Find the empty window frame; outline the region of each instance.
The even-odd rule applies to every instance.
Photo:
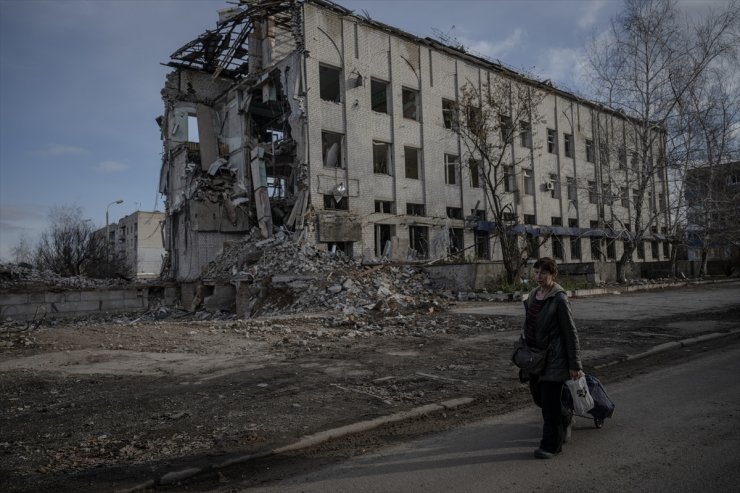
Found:
[[[389,114],[388,109],[389,108],[388,101],[388,89],[389,85],[387,82],[375,79],[371,79],[371,109],[376,112]]]
[[[513,166],[504,166],[504,192],[512,192],[516,191],[516,186],[514,168]]]
[[[464,232],[463,228],[449,228],[449,255],[452,257],[458,257],[462,256],[464,249]]]
[[[526,121],[520,121],[519,124],[520,140],[520,144],[522,147],[531,148],[532,146],[532,132],[530,122]]]
[[[580,237],[576,236],[570,236],[570,256],[571,260],[580,260],[582,256],[581,247],[581,241]]]
[[[197,116],[193,114],[193,115],[188,114],[187,119],[187,124],[188,142],[199,143],[199,131],[198,127]]]
[[[414,216],[426,216],[425,209],[425,205],[416,203],[406,203],[406,211],[407,215]]]
[[[324,209],[331,210],[349,210],[348,202],[348,198],[346,196],[337,201],[334,195],[329,194],[325,194],[323,197]]]
[[[457,171],[459,167],[459,157],[455,155],[448,154],[444,154],[445,174],[445,183],[449,185],[455,185],[457,182]]]
[[[391,154],[391,144],[379,141],[373,141],[373,169],[374,173],[392,175]]]
[[[615,260],[616,258],[616,240],[607,240],[606,256],[608,260]]]
[[[602,251],[601,246],[602,238],[591,237],[590,239],[591,253],[591,257],[593,261],[599,261],[602,257]]]
[[[486,231],[474,230],[475,252],[475,258],[482,260],[490,260],[490,250],[489,233]]]
[[[451,129],[455,128],[456,124],[456,105],[455,101],[442,98],[442,108],[443,124],[444,128]]]
[[[500,126],[500,134],[502,142],[510,143],[513,138],[513,128],[512,121],[511,117],[504,115],[500,115],[499,128]]]
[[[342,152],[342,146],[343,136],[342,134],[326,131],[322,131],[322,144],[323,164],[325,167],[336,168],[343,168],[344,166]]]
[[[596,183],[595,181],[589,181],[588,183],[589,203],[593,204],[597,204],[598,202],[598,193]]]
[[[341,69],[321,64],[319,67],[320,89],[320,98],[323,100],[339,103],[341,102]]]
[[[480,188],[480,180],[482,169],[481,161],[472,158],[468,160],[468,165],[470,173],[470,177],[471,181],[470,184],[472,188]]]
[[[562,217],[553,216],[552,218],[551,216],[551,225],[556,226],[562,226]]]
[[[352,258],[353,254],[353,242],[328,242],[327,245],[327,250],[330,254],[334,255],[338,253],[342,254],[348,257],[348,258]]]
[[[659,242],[657,241],[651,241],[651,251],[652,259],[655,260],[659,260],[660,256],[659,251]]]
[[[533,170],[529,169],[523,170],[524,190],[525,195],[534,195],[535,191],[534,178],[533,174]]]
[[[420,179],[420,160],[421,154],[420,149],[406,146],[404,149],[405,173],[405,177],[411,179]]]
[[[462,220],[463,218],[462,208],[458,207],[447,207],[446,210],[447,217],[451,219],[455,219]]]
[[[482,121],[482,115],[481,108],[477,106],[471,105],[467,105],[465,109],[466,111],[466,123],[468,128],[472,133],[477,135],[481,129]]]
[[[402,90],[402,96],[403,114],[404,118],[419,121],[419,92],[416,90],[403,87]]]
[[[554,154],[558,154],[557,141],[557,134],[556,130],[548,128],[547,131],[547,149],[548,153]]]
[[[551,240],[552,244],[552,251],[554,259],[563,260],[564,258],[562,242],[562,237],[558,236],[553,236]]]
[[[394,214],[395,205],[394,202],[390,201],[375,200],[375,212],[378,213]]]
[[[376,257],[389,257],[391,253],[392,238],[395,236],[395,225],[379,224],[375,224],[375,253]]]
[[[595,157],[594,144],[593,140],[589,139],[586,139],[585,143],[586,155],[586,161],[592,163],[596,162],[595,161]]]
[[[424,226],[409,226],[409,245],[411,250],[412,256],[414,256],[418,259],[427,259],[429,252],[429,240],[428,227]]]
[[[564,153],[565,157],[572,158],[574,157],[574,144],[573,135],[565,133],[563,134],[564,140]]]

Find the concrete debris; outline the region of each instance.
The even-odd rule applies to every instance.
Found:
[[[95,279],[82,276],[67,277],[63,277],[51,271],[41,271],[28,264],[0,264],[0,289],[8,289],[24,287],[51,287],[74,288],[90,288],[103,287],[117,285],[126,285],[128,281],[121,279]]]

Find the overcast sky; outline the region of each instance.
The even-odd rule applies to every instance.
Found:
[[[125,203],[110,206],[110,223],[137,210],[165,210],[157,191],[161,158],[161,143],[155,118],[164,112],[159,93],[169,68],[161,66],[175,50],[208,29],[216,28],[217,10],[231,5],[223,0],[0,0],[0,259],[10,260],[10,250],[23,234],[32,242],[47,225],[46,216],[51,206],[77,204],[96,225],[104,227],[106,205],[121,198]],[[443,34],[473,50],[515,68],[530,71],[562,88],[577,89],[580,59],[588,37],[606,30],[610,19],[623,5],[618,0],[339,0],[338,4],[422,37]],[[682,1],[683,6],[695,10],[705,8],[710,1]]]

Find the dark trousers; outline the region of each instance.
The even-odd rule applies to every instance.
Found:
[[[531,375],[529,383],[531,394],[536,405],[542,409],[543,425],[542,438],[540,444],[540,448],[548,452],[555,453],[559,453],[561,450],[565,429],[570,423],[572,419],[572,411],[563,405],[561,399],[561,394],[564,382],[540,381],[537,376]]]

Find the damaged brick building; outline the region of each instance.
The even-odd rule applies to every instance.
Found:
[[[257,227],[263,238],[270,238],[280,228],[297,233],[314,246],[368,260],[384,257],[401,261],[444,258],[452,248],[473,247],[475,259],[499,260],[486,231],[485,196],[478,183],[459,166],[466,157],[457,134],[444,121],[444,102],[458,100],[461,81],[513,76],[509,69],[428,38],[423,39],[367,18],[326,0],[241,1],[239,5],[218,12],[218,25],[176,51],[167,65],[173,68],[162,91],[165,113],[158,120],[164,147],[159,191],[166,196],[166,277],[184,283],[195,282],[228,240],[238,240]],[[557,257],[564,263],[593,261],[599,255],[612,260],[622,252],[619,242],[608,242],[599,199],[578,201],[570,187],[573,179],[591,180],[600,191],[604,183],[597,169],[599,138],[597,128],[623,128],[623,116],[548,85],[516,75],[522,80],[548,92],[540,108],[545,120],[529,133],[547,152],[533,153],[531,144],[512,145],[512,153],[530,156],[514,170],[509,198],[522,225],[548,227],[558,240],[544,245],[542,253]],[[666,259],[667,251],[654,249],[636,254],[637,262]],[[667,190],[665,177],[659,176],[653,198],[665,200]],[[656,227],[664,230],[668,222],[667,212]],[[630,207],[623,200],[621,214],[630,215]]]

